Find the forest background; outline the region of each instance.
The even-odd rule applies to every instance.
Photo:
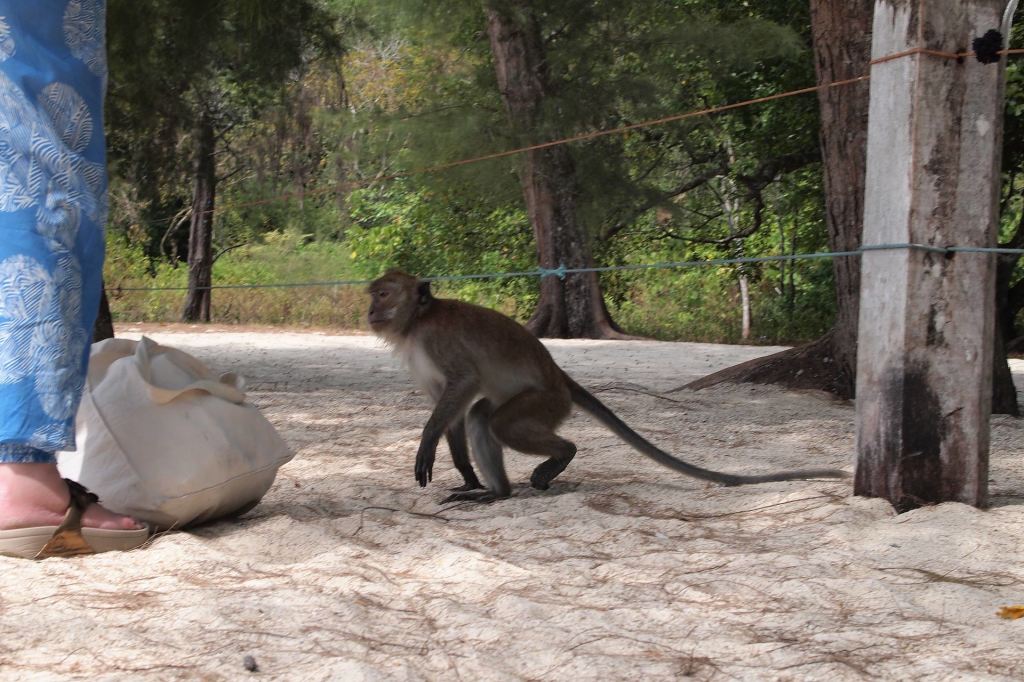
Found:
[[[418,170],[531,144],[802,88],[815,84],[815,57],[808,0],[763,3],[716,0],[517,0],[504,9],[537,30],[546,81],[544,96],[527,126],[516,120],[496,73],[491,4],[470,0],[297,0],[286,3],[240,0],[108,0],[110,71],[106,121],[111,179],[106,287],[115,321],[199,320],[358,329],[366,307],[363,286],[344,285],[196,290],[205,270],[214,287],[370,279],[395,266],[426,277],[536,270],[538,253],[522,189],[522,159],[514,156],[427,172]],[[813,93],[565,145],[573,174],[572,201],[596,264],[609,266],[810,253],[829,250],[818,99]],[[832,327],[836,313],[833,264],[822,259],[601,273],[600,288],[610,318],[625,333],[667,340],[792,344],[819,338]],[[1008,68],[1001,244],[1024,246],[1024,95],[1020,67],[1011,59]],[[537,276],[439,282],[439,292],[498,308],[524,322],[534,313],[540,295]],[[1002,307],[1006,349],[1020,349],[1024,285],[1019,258],[1005,257]]]

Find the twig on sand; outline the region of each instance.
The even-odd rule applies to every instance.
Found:
[[[440,515],[440,512],[434,513],[428,513],[416,512],[403,509],[381,506],[368,506],[360,510],[360,522],[357,528],[352,534],[353,537],[361,531],[364,525],[364,516],[367,511],[386,511],[396,513],[403,513],[410,516],[431,519],[447,523],[451,521],[463,520],[465,519],[453,519],[446,517]],[[449,507],[441,511],[449,511],[457,507],[457,506]]]

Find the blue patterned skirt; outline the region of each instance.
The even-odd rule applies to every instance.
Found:
[[[105,0],[0,0],[0,462],[52,462],[54,451],[74,447],[74,418],[82,392],[93,323],[98,309],[106,214],[106,177],[102,111],[105,77]]]

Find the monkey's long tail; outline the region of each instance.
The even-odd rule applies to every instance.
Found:
[[[633,448],[662,465],[679,472],[700,479],[715,482],[728,486],[757,483],[824,478],[848,478],[849,474],[841,470],[823,469],[794,470],[762,475],[742,475],[728,474],[707,469],[690,464],[662,450],[648,441],[637,433],[594,396],[566,374],[565,379],[570,389],[572,400]]]

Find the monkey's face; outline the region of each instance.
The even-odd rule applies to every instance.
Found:
[[[368,289],[371,301],[368,313],[368,321],[372,330],[379,335],[400,334],[415,314],[417,302],[417,279],[402,272],[392,271],[372,282]]]

